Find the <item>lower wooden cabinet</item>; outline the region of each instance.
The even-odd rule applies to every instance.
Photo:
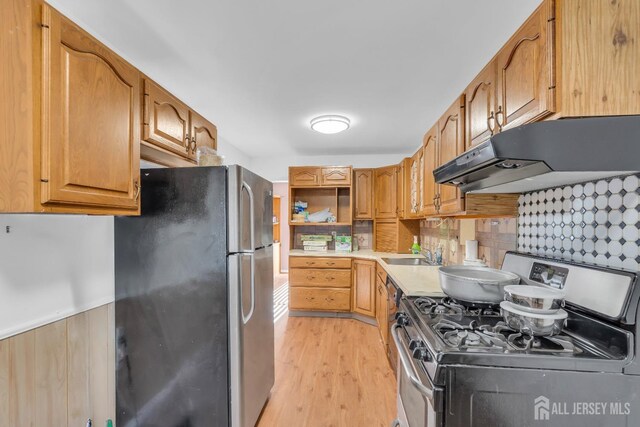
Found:
[[[357,260],[353,260],[353,282],[352,311],[361,314],[374,317],[375,313],[376,290],[375,292],[376,274],[376,267],[377,263],[375,261]]]
[[[331,311],[338,312],[351,310],[351,258],[295,257],[290,257],[289,283],[290,287],[289,296],[289,309],[304,311]]]

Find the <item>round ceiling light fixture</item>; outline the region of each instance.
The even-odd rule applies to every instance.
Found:
[[[338,115],[322,115],[324,116],[319,116],[311,120],[310,123],[311,129],[320,133],[327,134],[335,134],[347,130],[350,126],[350,120],[346,117]]]

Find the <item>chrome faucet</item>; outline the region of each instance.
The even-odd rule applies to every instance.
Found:
[[[429,249],[422,250],[421,253],[429,264],[434,265],[442,265],[442,251],[440,247],[439,246],[435,253],[435,259],[433,252]]]

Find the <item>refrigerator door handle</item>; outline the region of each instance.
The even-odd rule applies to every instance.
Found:
[[[243,180],[240,188],[246,190],[249,196],[250,230],[250,236],[251,252],[249,253],[250,257],[250,278],[251,282],[250,287],[251,297],[251,301],[249,313],[245,315],[244,311],[244,307],[242,307],[242,316],[244,325],[248,323],[253,315],[255,308],[255,260],[253,251],[255,250],[255,200],[253,192],[250,185]]]
[[[244,307],[241,302],[241,310],[243,322],[245,325],[249,322],[252,317],[255,310],[255,257],[254,253],[246,254],[246,255],[250,256],[250,281],[251,303],[249,312],[246,316],[244,312]],[[240,301],[242,301],[242,283],[240,287],[241,296]]]
[[[255,240],[255,200],[254,196],[253,191],[249,185],[243,180],[241,189],[246,189],[248,196],[249,194],[250,214],[250,238],[251,250],[252,252],[256,249]]]

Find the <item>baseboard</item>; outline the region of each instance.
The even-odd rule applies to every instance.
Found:
[[[345,312],[327,312],[311,311],[289,310],[289,317],[314,317],[337,318],[354,319],[374,326],[378,326],[375,318],[371,318],[357,313]]]

